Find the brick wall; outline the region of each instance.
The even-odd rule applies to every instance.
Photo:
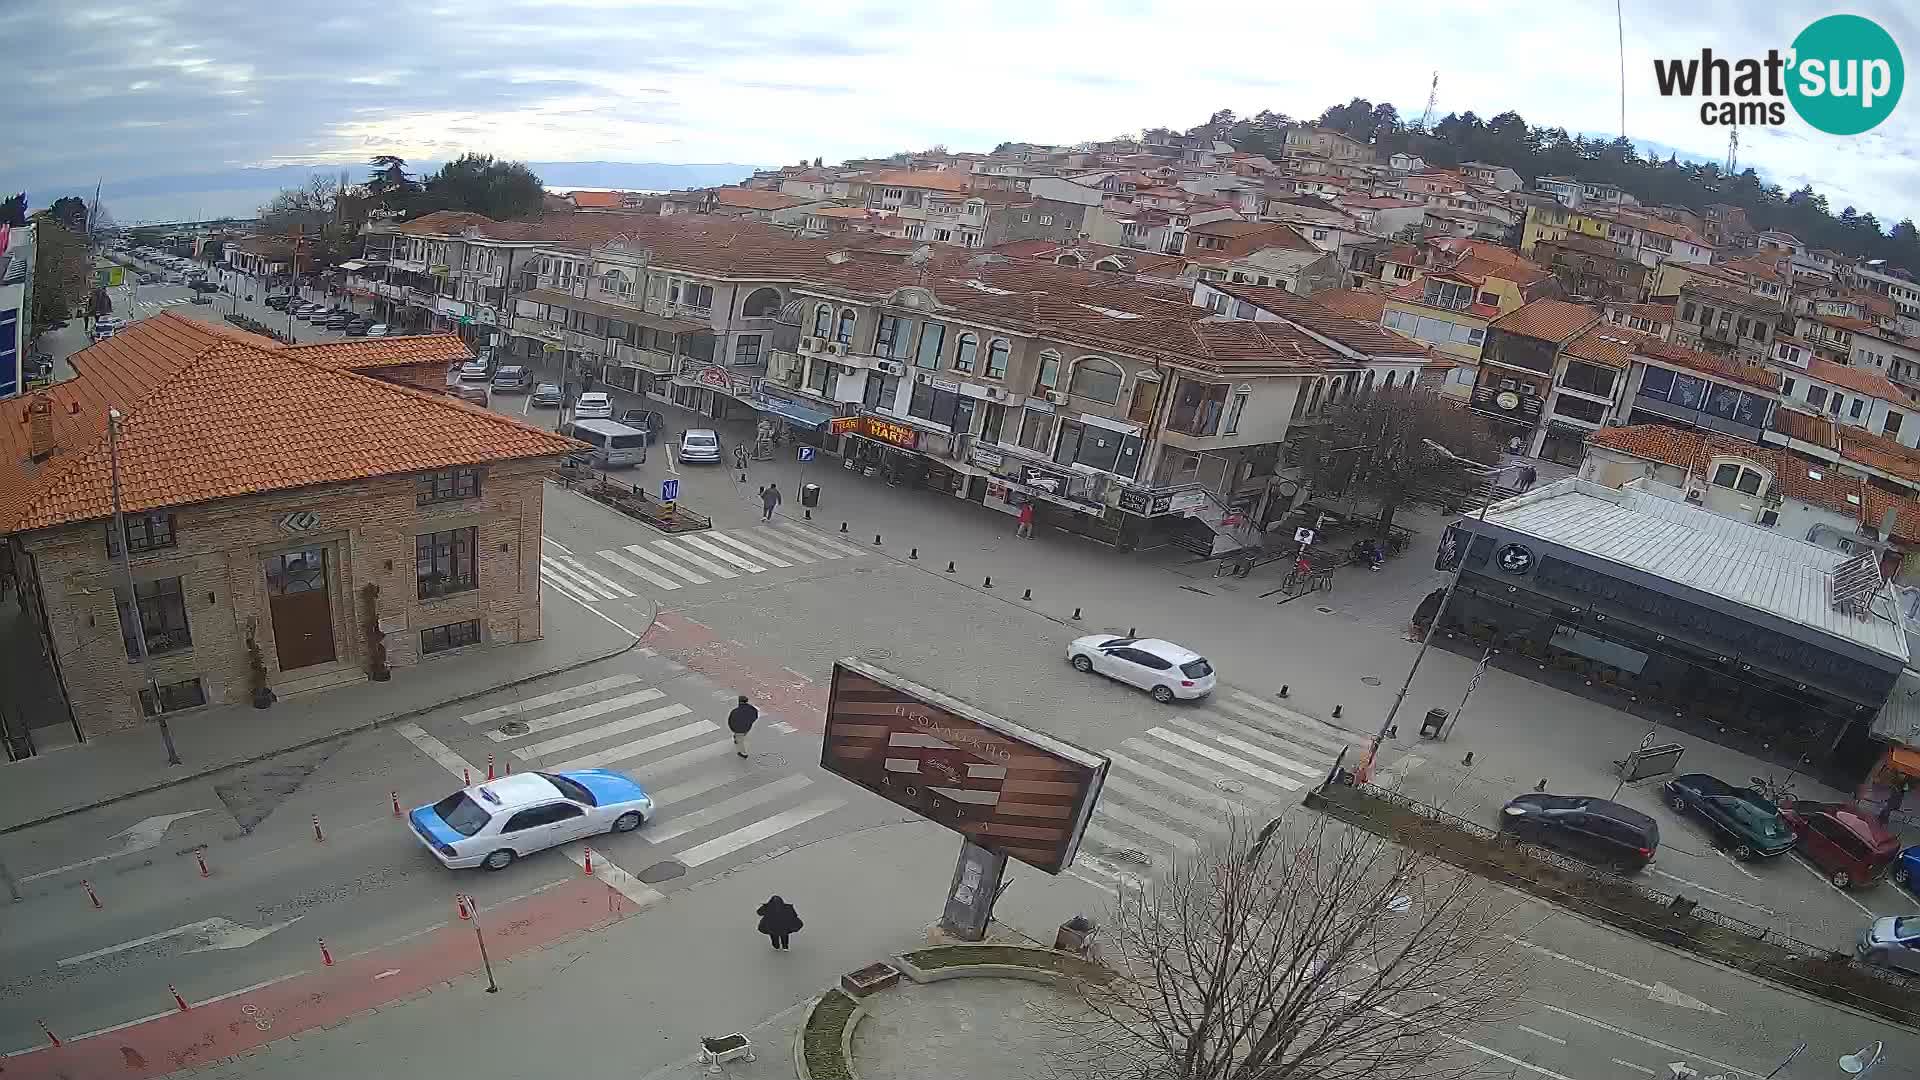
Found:
[[[210,705],[249,700],[248,637],[252,633],[266,661],[269,685],[283,685],[327,672],[365,670],[364,585],[378,584],[378,617],[386,623],[387,664],[396,670],[421,662],[420,630],[477,618],[484,646],[535,640],[541,636],[539,556],[544,472],[551,462],[512,462],[483,469],[479,498],[417,506],[415,474],[209,503],[175,510],[176,546],[133,555],[132,570],[136,582],[180,577],[191,638],[191,646],[149,658],[149,675],[163,685],[199,677]],[[113,591],[120,577],[106,547],[107,523],[98,521],[35,533],[21,539],[32,556],[67,692],[83,732],[90,736],[137,726],[141,719],[137,691],[146,684],[127,657]],[[315,547],[325,549],[335,662],[281,672],[264,564],[273,554]],[[415,535],[475,527],[478,588],[437,599],[418,599],[415,569]],[[281,520],[297,510],[315,515],[310,527],[294,533]]]

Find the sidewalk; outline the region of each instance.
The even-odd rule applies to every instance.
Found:
[[[157,725],[150,724],[0,766],[0,833],[6,833],[348,734],[371,728],[617,655],[639,642],[610,634],[604,622],[568,602],[543,604],[544,636],[541,640],[451,656],[396,670],[388,683],[367,682],[285,698],[266,711],[243,704],[214,706],[169,722],[182,766],[169,766]]]

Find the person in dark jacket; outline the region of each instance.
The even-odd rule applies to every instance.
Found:
[[[777,895],[773,895],[756,912],[759,916],[758,931],[768,936],[774,950],[788,950],[790,936],[803,928],[803,923],[795,908]]]
[[[756,707],[751,704],[747,695],[739,695],[738,703],[730,712],[727,721],[738,756],[744,759],[750,757],[747,746],[748,736],[759,715]]]

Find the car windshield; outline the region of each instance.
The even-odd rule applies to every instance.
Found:
[[[565,797],[584,805],[597,806],[597,801],[588,788],[576,781],[563,775],[544,773],[539,774],[557,787]]]
[[[1767,835],[1785,836],[1788,831],[1780,819],[1777,811],[1770,803],[1753,801],[1737,796],[1715,797],[1715,802],[1737,820]]]
[[[706,446],[713,445],[716,441],[714,436],[690,434],[686,436],[686,443],[690,445],[701,446]]]
[[[491,813],[462,791],[449,796],[434,805],[434,812],[449,826],[464,836],[475,836],[491,819]]]
[[[1904,939],[1920,935],[1920,917],[1898,917],[1894,919],[1893,930],[1895,936]]]
[[[1200,678],[1212,674],[1213,670],[1208,661],[1203,658],[1198,658],[1181,665],[1181,671],[1190,678]]]
[[[1106,640],[1099,643],[1099,648],[1112,648],[1130,645],[1138,639],[1126,637],[1120,637]]]

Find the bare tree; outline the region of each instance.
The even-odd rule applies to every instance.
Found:
[[[1316,496],[1350,496],[1378,504],[1381,533],[1386,533],[1397,510],[1409,504],[1424,504],[1444,511],[1471,503],[1486,484],[1482,475],[1430,448],[1430,440],[1461,458],[1493,464],[1501,459],[1501,449],[1486,420],[1458,402],[1423,388],[1374,389],[1368,382],[1358,389],[1349,384],[1329,407],[1326,422],[1309,430],[1304,440],[1308,473]]]
[[[1063,1054],[1052,1067],[1063,1076],[1143,1080],[1403,1080],[1465,1076],[1480,1064],[1462,1045],[1474,1028],[1513,1019],[1525,980],[1527,961],[1501,932],[1518,904],[1447,864],[1318,816],[1301,814],[1256,830],[1236,820],[1220,842],[1179,860],[1162,881],[1122,891],[1099,936],[1099,959],[1117,977],[1105,985],[1089,985],[1073,1007],[1045,1010]]]

